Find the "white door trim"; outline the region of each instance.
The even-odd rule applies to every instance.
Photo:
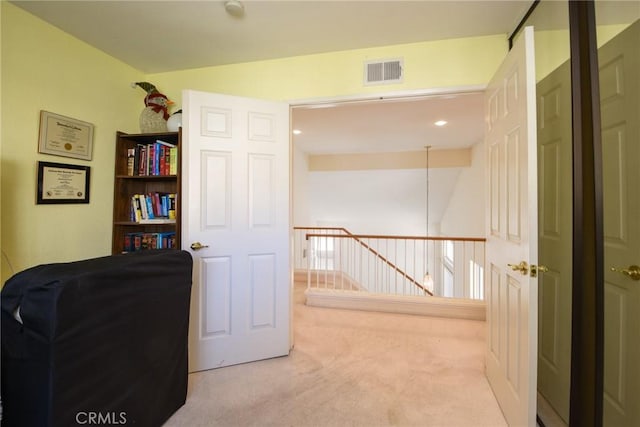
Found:
[[[487,86],[485,85],[463,85],[449,87],[416,89],[397,91],[374,93],[364,93],[351,95],[327,97],[307,98],[288,100],[284,101],[290,104],[290,108],[311,108],[326,107],[326,104],[343,104],[357,102],[367,102],[396,100],[449,95],[484,92]]]

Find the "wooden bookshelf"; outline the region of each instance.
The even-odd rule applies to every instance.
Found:
[[[181,186],[181,172],[180,168],[181,152],[181,128],[179,132],[154,133],[146,134],[128,134],[121,132],[116,132],[113,215],[112,234],[112,254],[125,253],[125,237],[130,233],[175,233],[175,249],[181,249],[181,234],[180,230],[181,216],[180,192]],[[128,155],[129,149],[153,144],[160,140],[175,145],[177,149],[176,174],[152,175],[139,175],[137,170],[131,176],[128,170]],[[161,221],[157,223],[144,223],[138,222],[132,217],[131,208],[131,199],[134,194],[153,194],[155,193],[168,194],[176,194],[175,201],[175,221]]]

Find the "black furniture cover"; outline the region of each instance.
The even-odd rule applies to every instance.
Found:
[[[150,250],[124,255],[116,255],[75,262],[42,265],[20,272],[7,281],[1,293],[2,391],[3,427],[31,427],[93,425],[160,426],[186,401],[188,363],[187,346],[192,265],[192,258],[188,252],[173,250]]]

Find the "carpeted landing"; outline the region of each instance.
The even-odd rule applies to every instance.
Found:
[[[319,308],[304,306],[303,287],[296,286],[294,314],[295,347],[289,356],[190,374],[187,402],[165,425],[182,427],[217,426],[458,426],[507,426],[484,374],[484,322],[406,315]]]

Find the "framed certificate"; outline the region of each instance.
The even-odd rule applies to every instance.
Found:
[[[63,116],[42,110],[40,114],[39,151],[41,153],[75,158],[85,160],[92,160],[93,136],[94,125],[90,123]]]
[[[90,167],[86,166],[56,163],[46,162],[38,162],[37,193],[37,204],[60,204],[83,203],[89,203]]]

